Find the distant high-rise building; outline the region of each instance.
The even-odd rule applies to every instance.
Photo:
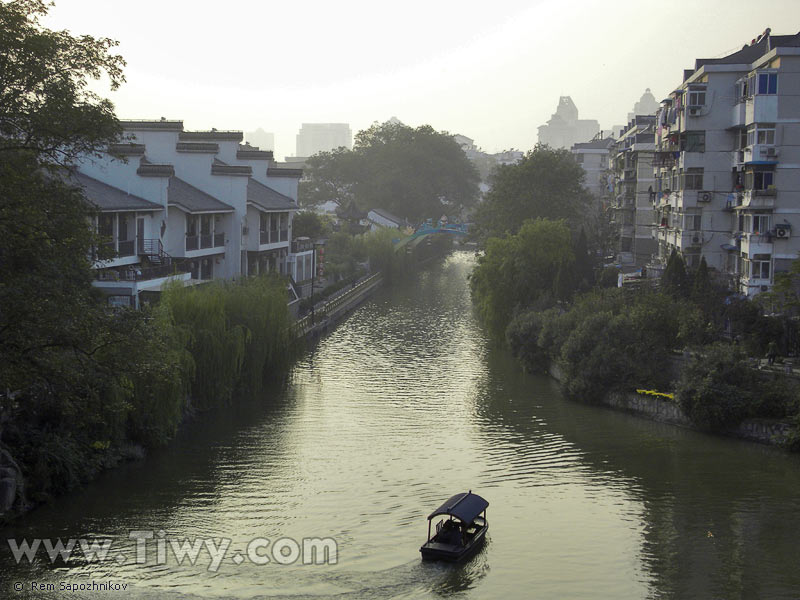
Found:
[[[352,131],[348,123],[303,123],[299,132],[296,137],[296,157],[309,157],[319,152],[332,150],[342,147],[352,150]]]
[[[275,142],[274,133],[264,131],[262,128],[259,128],[252,132],[245,132],[245,138],[246,142],[253,146],[255,146],[262,150],[269,151],[275,151]]]
[[[640,115],[644,116],[647,115],[653,115],[659,110],[660,106],[651,92],[650,88],[647,88],[645,92],[641,97],[639,101],[635,103],[633,111],[628,113],[628,120],[629,122],[633,120],[635,116]]]
[[[586,142],[593,139],[600,129],[598,121],[594,120],[584,120],[578,119],[578,110],[570,96],[561,96],[557,109],[546,124],[538,127],[538,138],[540,143],[547,144],[554,148],[571,148],[576,142]]]

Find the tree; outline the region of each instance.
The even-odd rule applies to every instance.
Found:
[[[361,210],[382,208],[413,221],[439,217],[443,214],[456,215],[477,201],[479,174],[451,135],[436,131],[428,125],[413,128],[400,124],[387,122],[373,126],[357,134],[353,150],[340,149],[329,153],[320,153],[309,160],[305,179],[301,187],[301,201],[305,204],[316,204],[329,200],[337,200],[343,205],[353,199]]]
[[[13,0],[0,3],[0,156],[19,150],[31,151],[42,162],[65,164],[80,155],[95,153],[117,138],[121,131],[111,103],[88,90],[89,81],[105,75],[112,89],[116,89],[124,80],[122,69],[125,64],[121,57],[110,52],[118,43],[110,39],[85,36],[74,37],[67,31],[57,32],[40,27],[39,18],[47,14],[49,4],[41,0]]]
[[[688,296],[690,290],[688,289],[689,281],[686,271],[684,260],[677,250],[673,249],[661,278],[661,287],[664,292],[671,295],[676,298],[684,298]]]
[[[540,144],[526,154],[519,163],[497,167],[491,179],[491,188],[484,201],[478,206],[474,219],[478,236],[483,239],[507,233],[516,233],[526,219],[544,218],[554,220],[563,219],[574,225],[582,221],[590,196],[583,186],[585,173],[568,150],[555,150]]]
[[[105,76],[113,89],[122,82],[122,59],[110,53],[116,41],[47,30],[38,23],[50,5],[39,0],[0,1],[0,344],[4,354],[0,364],[0,456],[18,463],[31,499],[41,499],[77,484],[114,458],[106,451],[124,439],[145,443],[161,441],[173,434],[185,400],[183,392],[190,367],[179,337],[164,328],[171,325],[148,311],[112,311],[92,286],[92,251],[100,242],[90,226],[94,212],[80,189],[70,184],[64,173],[78,156],[100,153],[119,138],[121,129],[110,102],[87,90],[89,81]]]
[[[572,250],[570,231],[564,222],[536,219],[524,223],[517,234],[488,238],[485,254],[479,258],[470,280],[471,290],[481,316],[491,333],[498,339],[502,337],[515,312],[530,306],[552,293],[559,266],[570,272],[573,268],[574,258]]]
[[[326,236],[330,231],[330,226],[329,219],[323,217],[312,211],[301,211],[296,214],[292,222],[292,232],[294,238],[301,237],[308,237],[312,239],[318,239]]]

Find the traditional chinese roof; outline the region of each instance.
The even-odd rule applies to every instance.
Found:
[[[247,187],[247,202],[252,204],[263,210],[270,211],[283,210],[281,211],[294,210],[298,208],[297,204],[289,197],[249,177]]]
[[[168,203],[171,206],[175,206],[183,211],[191,214],[212,212],[217,213],[234,211],[233,207],[223,202],[177,177],[173,176],[169,180],[167,193]]]
[[[68,177],[69,181],[83,188],[86,198],[102,212],[139,211],[145,212],[162,210],[163,206],[152,202],[100,181],[75,170]]]

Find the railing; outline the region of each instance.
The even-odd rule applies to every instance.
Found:
[[[277,243],[279,240],[279,230],[275,229],[269,231],[269,241],[264,243]]]
[[[303,317],[295,322],[295,330],[298,336],[302,336],[313,326],[315,322],[335,312],[340,307],[366,288],[371,286],[380,279],[382,278],[382,273],[375,273],[360,282],[349,290],[342,291],[338,296],[322,305],[321,307],[316,307],[312,313]]]
[[[280,242],[284,242],[288,241],[288,229],[284,229],[280,230]]]
[[[214,244],[213,242],[214,247],[223,247],[225,244],[225,238],[224,233],[215,233],[214,236]]]
[[[135,248],[135,240],[126,240],[124,241],[118,241],[117,254],[121,257],[127,257],[136,255]]]
[[[98,271],[95,278],[102,281],[145,281],[179,274],[189,272],[186,269],[177,267],[175,264],[167,264],[148,267],[133,266],[110,270]]]
[[[201,249],[205,249],[213,247],[213,234],[202,234],[200,237],[200,245]]]
[[[260,231],[260,245],[269,244],[269,231]]]
[[[186,245],[185,247],[186,251],[191,251],[199,249],[199,236],[193,235],[195,236],[188,236],[187,234],[186,241]]]
[[[160,239],[155,238],[151,239],[139,239],[139,255],[158,256],[164,254],[163,245]]]

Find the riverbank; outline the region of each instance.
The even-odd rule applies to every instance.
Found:
[[[599,398],[598,403],[604,406],[639,416],[650,420],[717,435],[737,438],[741,440],[781,447],[785,447],[794,428],[792,424],[780,419],[758,418],[744,419],[738,426],[714,432],[698,427],[683,411],[675,398],[671,399],[642,393],[612,391]],[[546,372],[560,383],[565,383],[565,375],[555,362],[551,362]]]

